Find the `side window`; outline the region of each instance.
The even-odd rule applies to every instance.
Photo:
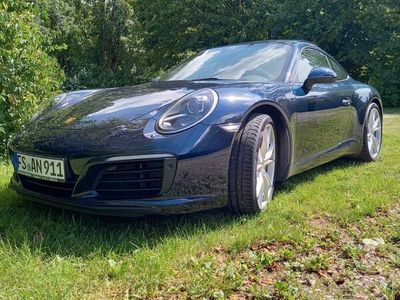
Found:
[[[311,70],[317,67],[325,67],[330,68],[327,58],[324,54],[316,50],[309,48],[307,48],[302,51],[298,64],[295,78],[295,82],[304,82],[307,78]]]
[[[332,69],[335,71],[338,77],[338,80],[342,80],[346,78],[347,78],[348,75],[344,69],[337,63],[332,59],[330,58],[328,58]]]

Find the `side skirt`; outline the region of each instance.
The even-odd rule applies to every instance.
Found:
[[[353,140],[349,140],[345,142],[331,148],[325,150],[312,156],[306,158],[300,161],[295,163],[291,166],[288,178],[326,163],[334,160],[341,157],[354,155],[360,152],[360,145],[359,141]]]

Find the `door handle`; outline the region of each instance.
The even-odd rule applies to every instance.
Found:
[[[345,106],[350,106],[351,104],[352,103],[350,98],[344,98],[342,101],[342,105]]]

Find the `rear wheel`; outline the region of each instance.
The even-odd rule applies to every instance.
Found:
[[[243,129],[239,133],[240,137],[234,151],[232,159],[230,178],[230,204],[234,211],[238,213],[249,214],[254,214],[259,212],[265,210],[273,195],[275,182],[277,149],[276,131],[274,122],[271,117],[265,114],[256,114],[251,116]]]
[[[366,161],[375,161],[379,156],[381,148],[382,140],[382,124],[381,113],[380,109],[377,104],[371,103],[367,110],[367,114],[364,128],[363,147],[360,156],[360,158]]]

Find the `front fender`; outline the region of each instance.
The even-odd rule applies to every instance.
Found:
[[[239,86],[228,86],[215,89],[219,98],[219,102],[215,110],[208,118],[203,121],[204,124],[209,125],[232,124],[241,124],[248,116],[255,109],[260,106],[269,105],[274,107],[287,117],[288,113],[286,99],[285,95],[291,92],[291,84],[271,84],[253,83]]]

